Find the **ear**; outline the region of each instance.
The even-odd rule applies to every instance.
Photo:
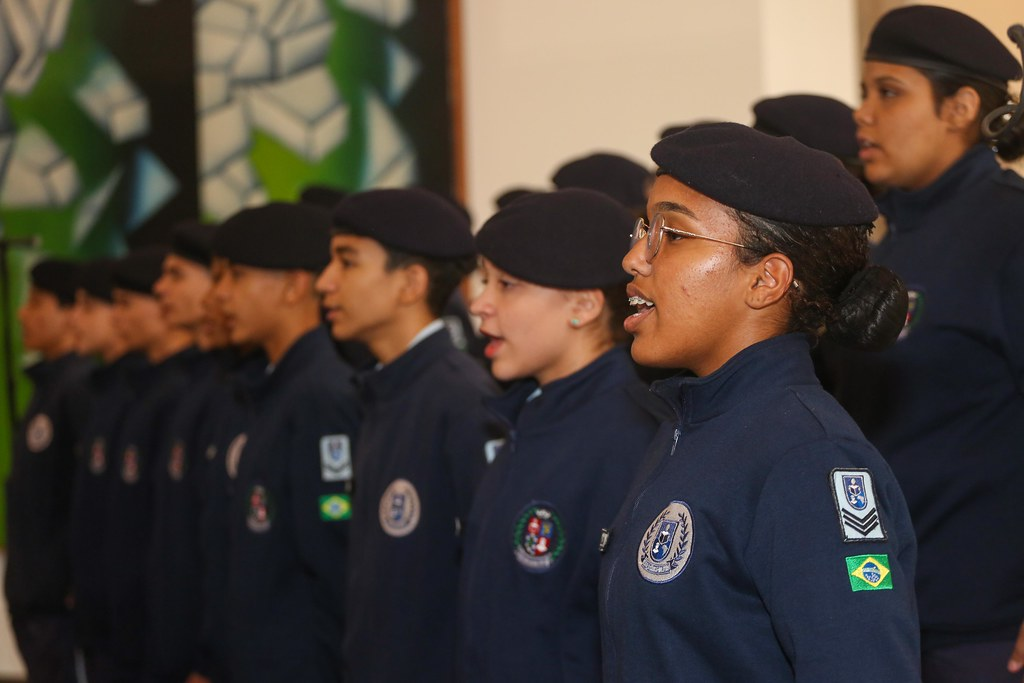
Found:
[[[285,303],[292,305],[303,301],[307,299],[316,297],[316,293],[314,287],[315,274],[302,270],[293,270],[285,273],[284,286],[282,289],[282,298]]]
[[[426,300],[430,284],[428,271],[422,264],[414,263],[400,269],[400,275],[402,279],[399,292],[399,302],[404,305],[411,305]]]
[[[600,317],[605,304],[604,294],[599,289],[589,289],[569,292],[571,318],[568,322],[573,327],[584,327]]]
[[[782,254],[774,253],[766,256],[753,268],[751,285],[747,291],[746,304],[755,309],[764,309],[782,300],[790,288],[794,284],[793,265],[790,259]]]
[[[966,132],[973,129],[974,124],[978,117],[981,105],[979,93],[974,89],[968,86],[962,86],[955,93],[944,100],[940,109],[940,117],[949,127],[952,132]]]

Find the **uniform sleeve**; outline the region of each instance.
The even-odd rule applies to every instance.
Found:
[[[600,640],[598,606],[599,600],[600,546],[602,530],[610,528],[625,498],[639,464],[644,457],[648,443],[657,425],[653,419],[641,417],[650,427],[644,430],[642,421],[630,429],[628,423],[620,426],[622,440],[611,439],[602,441],[601,447],[609,449],[602,466],[592,485],[580,491],[581,499],[576,503],[586,507],[585,524],[575,532],[583,535],[581,551],[572,575],[565,600],[560,653],[563,680],[571,681],[600,680]]]
[[[317,604],[323,606],[330,618],[340,625],[344,609],[343,600],[346,572],[349,527],[351,514],[350,498],[351,486],[351,446],[355,441],[358,422],[354,397],[342,391],[324,391],[323,395],[304,398],[296,404],[288,451],[288,478],[290,514],[294,526],[293,533],[300,558],[313,579],[317,594]]]
[[[456,508],[459,519],[465,521],[468,517],[474,494],[488,466],[488,449],[497,449],[505,435],[498,422],[483,405],[483,393],[479,395],[466,395],[456,402],[452,402],[446,416],[443,449],[453,482],[456,495]]]
[[[1024,280],[1019,276],[1024,270],[1024,243],[1020,243],[999,271],[997,283],[998,293],[998,303],[1006,336],[1005,340],[1007,360],[1015,384],[1019,391],[1024,393],[1024,308],[1021,304],[1024,299]]]
[[[793,665],[796,681],[841,683],[868,680],[883,680],[898,683],[919,681],[919,631],[914,594],[915,539],[905,503],[886,464],[880,458],[869,460],[878,464],[869,468],[855,467],[841,445],[821,441],[789,454],[772,469],[762,492],[744,559],[763,600],[784,653]],[[845,502],[847,488],[860,511]],[[854,540],[866,529],[868,540]],[[873,526],[875,511],[881,527]]]

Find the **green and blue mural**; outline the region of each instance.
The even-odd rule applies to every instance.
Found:
[[[130,243],[158,240],[176,221],[197,217],[216,222],[245,207],[276,199],[295,199],[304,186],[318,184],[352,190],[370,187],[419,185],[451,195],[454,171],[448,35],[449,3],[443,0],[197,0],[191,4],[182,0],[0,0],[0,234],[9,264],[11,310],[16,309],[24,294],[27,269],[42,255],[87,256],[122,253]],[[13,344],[1,351],[13,359],[17,409],[23,407],[29,392],[20,370],[24,361],[16,322],[8,319]],[[7,477],[11,427],[4,418],[0,422],[0,476]],[[9,413],[8,395],[0,391],[0,416]]]

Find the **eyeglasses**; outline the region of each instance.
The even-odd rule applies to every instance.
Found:
[[[665,232],[687,237],[711,241],[745,249],[751,249],[752,247],[734,242],[723,240],[678,229],[670,228],[665,225],[665,217],[659,213],[654,216],[649,227],[643,218],[639,218],[635,224],[631,239],[631,246],[646,238],[645,260],[649,263],[653,261],[660,249]]]

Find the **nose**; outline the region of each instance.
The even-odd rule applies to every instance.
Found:
[[[315,283],[315,288],[318,293],[322,295],[334,291],[335,275],[337,267],[333,259],[319,275]]]
[[[646,246],[644,240],[640,240],[632,246],[623,259],[622,264],[623,269],[629,274],[635,276],[646,276],[650,275],[652,267],[651,263],[646,260]]]
[[[853,115],[854,122],[859,128],[870,124],[873,119],[872,105],[869,96],[862,97],[862,99],[858,107],[854,110]]]
[[[484,289],[475,297],[471,301],[469,307],[469,312],[473,315],[483,318],[490,314],[493,309],[492,303],[489,297],[489,286],[485,285]]]

